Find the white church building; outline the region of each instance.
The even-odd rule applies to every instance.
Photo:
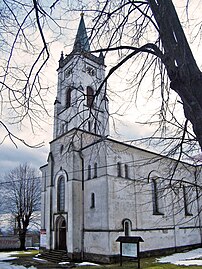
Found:
[[[197,185],[201,185],[201,167],[177,161],[137,147],[109,138],[109,116],[107,92],[107,86],[105,80],[105,67],[103,54],[96,56],[90,52],[90,48],[83,17],[82,15],[72,51],[69,55],[62,55],[59,61],[57,95],[54,105],[54,124],[53,139],[50,143],[50,152],[46,164],[40,168],[42,173],[42,207],[41,228],[45,237],[44,247],[49,250],[66,250],[69,257],[73,259],[87,259],[103,261],[111,261],[119,255],[119,243],[115,240],[120,236],[140,236],[145,241],[140,245],[142,253],[151,253],[201,245],[202,240],[201,221],[201,191]]]

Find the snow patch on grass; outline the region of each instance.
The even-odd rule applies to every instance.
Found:
[[[70,262],[60,262],[59,264],[61,265],[70,264]]]
[[[33,261],[34,260],[42,262],[47,262],[47,260],[35,257],[33,257]]]
[[[79,266],[101,266],[99,265],[94,263],[88,262],[83,262],[76,265]]]
[[[201,266],[202,264],[202,260],[199,260],[199,258],[202,258],[202,248],[198,248],[190,251],[179,253],[175,253],[175,254],[164,257],[158,259],[156,260],[160,263],[169,263],[177,265],[183,265],[187,266],[196,265]]]

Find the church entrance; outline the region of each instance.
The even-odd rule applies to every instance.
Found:
[[[67,230],[65,218],[61,216],[57,218],[56,225],[56,248],[59,250],[67,250],[66,233]]]

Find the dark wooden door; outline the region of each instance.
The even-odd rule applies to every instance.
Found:
[[[67,250],[66,239],[66,223],[64,219],[60,224],[59,229],[59,242],[58,246],[60,250]]]

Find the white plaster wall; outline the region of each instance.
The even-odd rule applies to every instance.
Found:
[[[70,239],[70,244],[72,244],[72,248],[73,252],[80,252],[81,250],[82,230],[82,199],[81,186],[81,182],[72,181],[72,198],[73,202],[72,207],[72,223],[70,223],[68,231],[72,236],[71,241]]]
[[[42,182],[41,187],[42,185],[41,192],[41,229],[45,229],[46,221],[45,215],[47,203],[46,205],[46,198],[47,194],[46,193],[46,172],[47,166],[42,167],[44,168],[40,168],[40,169],[42,173]]]
[[[108,184],[109,206],[108,204],[109,210],[109,217],[110,229],[123,229],[122,222],[123,220],[127,218],[131,220],[133,225],[136,223],[136,206],[134,193],[135,191],[133,182],[127,181],[127,180],[109,177]]]
[[[144,239],[144,241],[141,245],[141,250],[144,251],[160,249],[166,248],[170,248],[175,247],[175,242],[174,231],[172,230],[154,230],[152,231],[139,231],[139,235]]]
[[[107,181],[106,177],[101,177],[100,179],[96,178],[91,180],[85,181],[85,195],[84,199],[85,209],[85,229],[97,230],[100,229],[104,230],[109,229],[108,216],[108,194]],[[95,208],[91,208],[91,194],[94,193],[95,195]]]
[[[111,254],[110,249],[110,244],[109,239],[110,241],[109,235],[108,233],[103,231],[104,232],[85,232],[85,243],[84,248],[85,252],[90,253],[100,254],[105,255],[109,255]]]
[[[183,246],[194,244],[199,244],[201,243],[200,230],[199,228],[194,228],[196,229],[190,228],[184,228],[180,227],[177,232],[177,236],[176,245],[179,246]]]

